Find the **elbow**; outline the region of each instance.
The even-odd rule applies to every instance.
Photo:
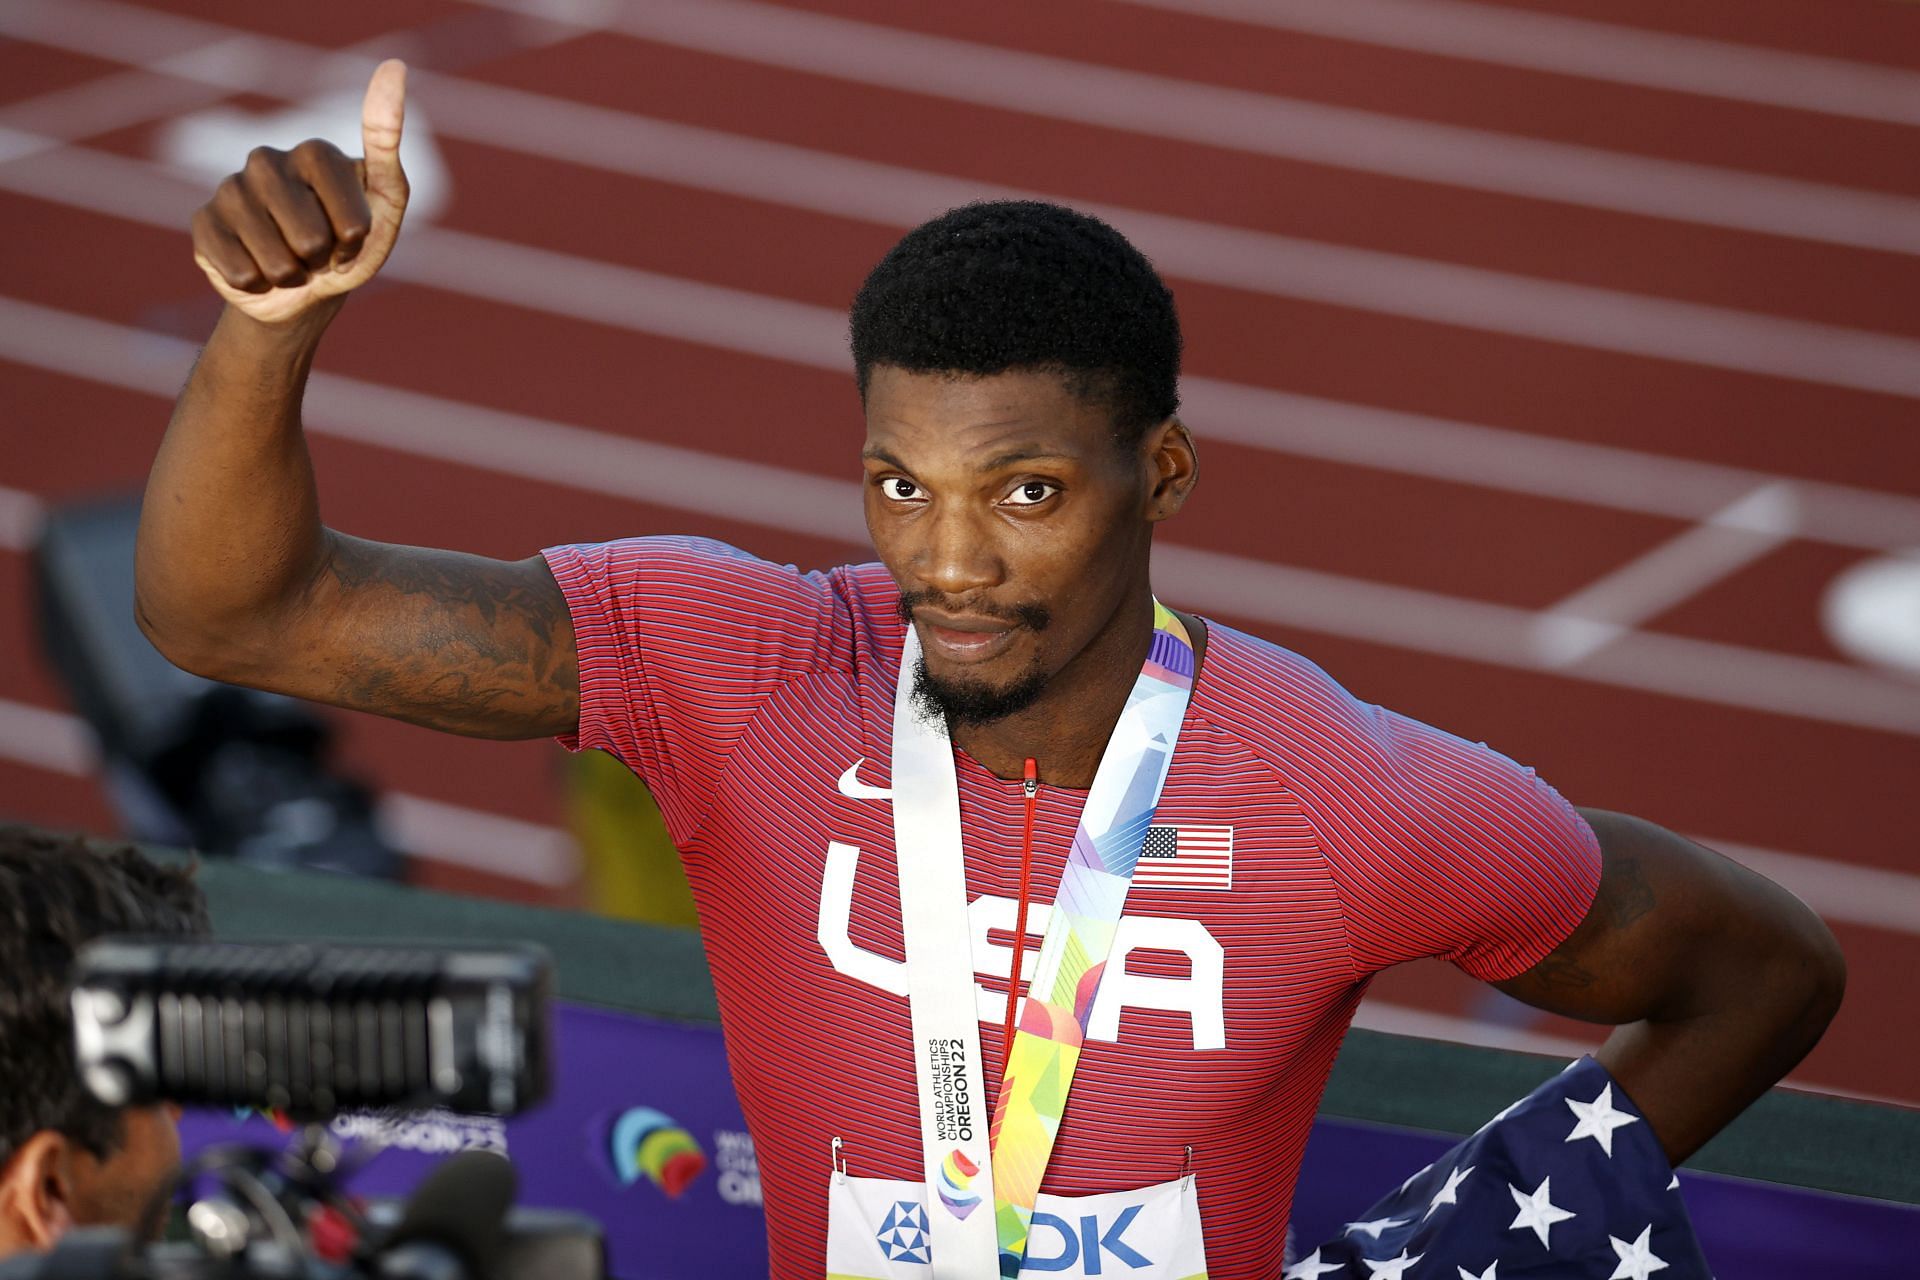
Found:
[[[191,674],[215,681],[232,682],[234,675],[229,663],[223,660],[223,652],[231,655],[231,647],[220,644],[205,628],[183,625],[177,620],[151,607],[145,594],[135,585],[134,618],[141,633],[163,657],[175,666]]]
[[[1847,965],[1843,952],[1829,927],[1809,909],[1799,903],[1793,927],[1777,949],[1774,986],[1781,999],[1784,1038],[1798,1041],[1801,1055],[1813,1049],[1836,1015],[1843,1001],[1847,980]]]

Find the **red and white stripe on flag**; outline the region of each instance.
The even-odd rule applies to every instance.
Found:
[[[1156,826],[1149,828],[1132,882],[1135,888],[1230,889],[1232,877],[1233,828],[1229,826]]]

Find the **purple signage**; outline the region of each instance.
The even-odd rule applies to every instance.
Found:
[[[605,1226],[610,1274],[620,1280],[766,1276],[768,1267],[758,1173],[750,1137],[735,1099],[717,1026],[676,1023],[562,1004],[555,1013],[555,1085],[550,1099],[536,1110],[508,1120],[430,1112],[402,1117],[356,1114],[336,1118],[332,1132],[355,1147],[381,1149],[354,1177],[352,1189],[368,1196],[404,1196],[433,1163],[460,1149],[478,1147],[507,1153],[519,1171],[521,1204],[565,1208],[589,1214]],[[277,1147],[287,1139],[265,1118],[199,1112],[182,1119],[182,1145],[189,1155],[207,1145],[244,1140]]]
[[[587,1213],[605,1225],[610,1273],[619,1280],[754,1280],[767,1274],[767,1255],[754,1150],[736,1102],[718,1029],[562,1004],[555,1011],[557,1080],[552,1098],[535,1112],[506,1121],[433,1112],[405,1117],[346,1115],[333,1122],[334,1133],[358,1147],[381,1149],[354,1178],[354,1190],[371,1196],[404,1195],[434,1162],[464,1147],[483,1147],[508,1153],[520,1172],[522,1204],[560,1207]],[[1879,1203],[1705,1174],[1682,1173],[1682,1187],[1706,1257],[1720,1274],[1770,1280],[1829,1274],[1876,1280],[1910,1276],[1920,1249],[1920,1207]],[[1338,1233],[1347,1220],[1453,1145],[1453,1138],[1325,1118],[1314,1126],[1292,1211],[1298,1239],[1308,1245]],[[183,1144],[189,1154],[207,1145],[242,1140],[277,1146],[286,1140],[266,1119],[199,1112],[182,1121]]]

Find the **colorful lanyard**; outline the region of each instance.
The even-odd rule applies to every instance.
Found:
[[[913,700],[913,679],[921,657],[917,634],[908,627],[896,697],[892,749],[893,809],[920,1112],[934,1280],[970,1280],[1019,1274],[1031,1219],[1128,888],[1173,757],[1196,669],[1191,641],[1176,615],[1155,601],[1155,629],[1148,656],[1107,744],[1076,830],[989,1126],[980,1124],[983,1081],[956,775],[952,744],[943,726],[922,717]],[[975,1213],[990,1199],[994,1214]]]

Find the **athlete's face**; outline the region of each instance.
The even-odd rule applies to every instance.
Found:
[[[1139,447],[1123,449],[1115,444],[1108,410],[1074,395],[1057,374],[1025,371],[978,378],[917,374],[882,365],[871,372],[866,400],[865,515],[875,547],[903,593],[903,606],[919,632],[927,666],[922,688],[954,719],[981,722],[1020,710],[1112,624],[1121,607],[1146,591],[1151,524],[1176,511],[1192,481],[1192,452],[1184,430],[1174,422],[1152,429]]]

